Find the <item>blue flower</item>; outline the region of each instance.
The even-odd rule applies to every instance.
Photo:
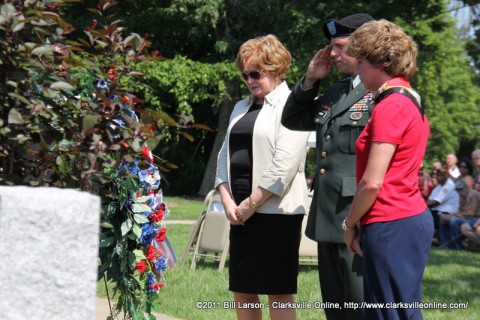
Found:
[[[138,173],[140,169],[138,166],[138,160],[136,160],[132,163],[125,163],[120,166],[119,171],[120,174],[126,174],[130,173],[132,174],[136,174]]]
[[[142,228],[142,232],[141,236],[139,240],[142,246],[147,246],[152,242],[155,237],[155,236],[158,231],[157,227],[156,229],[154,223],[145,223]]]
[[[167,267],[167,260],[163,255],[162,257],[158,259],[154,262],[154,266],[156,270],[161,271],[165,271]]]
[[[156,279],[154,274],[150,272],[147,274],[146,285],[147,292],[155,292],[154,288],[151,286],[154,285],[156,283]]]
[[[120,117],[115,117],[112,121],[119,125],[123,130],[126,126],[124,119]]]
[[[136,121],[138,122],[139,121],[137,116],[134,110],[131,109],[127,107],[124,107],[122,110],[123,113],[127,115],[125,116],[132,118]]]
[[[138,172],[138,175],[144,189],[154,189],[159,187],[160,183],[160,175],[158,169],[155,165],[150,165],[148,169],[142,170]]]
[[[96,86],[97,88],[102,89],[108,89],[109,83],[108,81],[103,80],[99,80],[98,82],[97,80]]]

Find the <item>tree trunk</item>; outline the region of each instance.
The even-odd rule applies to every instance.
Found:
[[[234,101],[238,100],[239,85],[238,81],[234,81],[229,85],[230,91],[228,97],[221,103],[218,114],[218,125],[217,132],[212,149],[205,171],[203,179],[199,190],[198,195],[204,196],[214,188],[214,183],[216,172],[217,156],[223,143],[228,126],[230,116],[234,106]]]

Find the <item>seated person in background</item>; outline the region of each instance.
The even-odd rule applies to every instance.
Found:
[[[473,169],[472,163],[471,163],[470,159],[466,158],[462,158],[458,166],[460,173],[459,179],[464,181],[468,187],[470,189],[474,189],[474,179],[472,175]]]
[[[430,180],[434,188],[435,187],[438,185],[437,175],[437,171],[438,173],[439,169],[433,169],[430,174],[429,177],[430,175]]]
[[[475,190],[480,191],[480,149],[477,149],[473,151],[471,156],[473,163],[474,167],[475,165],[474,186]]]
[[[461,231],[464,236],[465,236],[472,247],[480,247],[480,219],[476,219],[478,220],[471,220],[468,222],[462,224],[461,227]]]
[[[434,161],[433,161],[432,165],[432,169],[435,170],[443,170],[443,165],[441,161],[437,160],[436,160]]]
[[[432,191],[434,187],[432,183],[429,175],[425,171],[421,169],[418,174],[418,184],[420,192],[425,201],[426,200],[427,200]]]
[[[460,173],[459,169],[457,165],[458,159],[454,152],[448,152],[445,159],[447,169],[451,179],[454,180],[458,179],[460,175]]]
[[[437,171],[437,178],[438,184],[434,188],[431,193],[426,202],[432,213],[434,221],[434,226],[436,231],[438,231],[439,225],[439,216],[445,214],[451,214],[459,212],[459,194],[455,189],[455,185],[453,181],[449,178],[449,174],[445,171]]]
[[[452,214],[444,214],[440,216],[440,224],[439,228],[440,232],[440,240],[441,246],[449,249],[458,250],[462,249],[463,247],[462,243],[463,237],[461,230],[461,224],[476,221],[480,216],[480,192],[470,189],[464,181],[460,180],[455,183],[455,187],[460,197],[460,208],[458,213]]]

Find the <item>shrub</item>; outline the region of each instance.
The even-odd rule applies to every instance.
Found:
[[[125,37],[119,21],[110,22],[113,17],[107,15],[107,10],[116,3],[109,0],[100,0],[96,9],[89,9],[97,16],[83,29],[87,39],[70,39],[70,33],[75,29],[62,19],[57,10],[67,1],[46,2],[31,0],[1,4],[0,22],[0,183],[10,185],[52,186],[72,188],[91,192],[101,197],[102,205],[99,276],[114,282],[118,301],[116,313],[123,312],[127,318],[144,319],[144,313],[150,314],[156,296],[162,285],[162,272],[168,262],[162,248],[165,244],[165,227],[161,221],[168,211],[158,190],[161,170],[168,170],[168,162],[154,158],[150,151],[157,146],[159,129],[164,126],[177,125],[170,117],[143,107],[141,100],[125,90],[123,83],[140,83],[142,73],[135,69],[136,64],[148,60],[162,59],[157,52],[149,52],[149,42],[139,35],[133,33]]]

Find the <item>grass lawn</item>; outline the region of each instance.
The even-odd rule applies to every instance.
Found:
[[[232,297],[228,289],[228,267],[222,272],[218,272],[218,264],[211,262],[201,262],[197,264],[197,269],[191,270],[189,261],[183,266],[177,265],[171,270],[165,272],[167,283],[160,293],[158,312],[185,320],[230,319],[236,319],[235,310],[224,307],[224,302],[232,302]],[[452,251],[433,249],[426,270],[423,283],[424,291],[424,297],[423,302],[450,303],[463,303],[468,302],[468,309],[424,309],[423,314],[425,319],[435,320],[440,319],[448,320],[452,319],[475,320],[479,318],[480,310],[480,252]],[[298,281],[298,293],[295,301],[309,302],[313,304],[317,301],[321,301],[316,266],[301,266]],[[203,201],[194,201],[173,197],[165,197],[165,203],[170,206],[172,213],[170,220],[196,220],[202,208]],[[178,257],[182,256],[193,225],[169,224],[167,234]],[[297,319],[325,319],[323,310],[313,307],[309,309],[297,309]],[[196,307],[196,301],[211,302],[211,308],[200,309]],[[269,319],[268,310],[263,310],[264,319]],[[99,295],[103,295],[102,284],[99,283]],[[266,304],[266,297],[262,296],[260,300]]]
[[[169,207],[171,216],[167,220],[197,220],[202,210],[203,206],[203,199],[197,200],[187,199],[180,197],[169,197],[165,196],[163,199],[165,204]]]

